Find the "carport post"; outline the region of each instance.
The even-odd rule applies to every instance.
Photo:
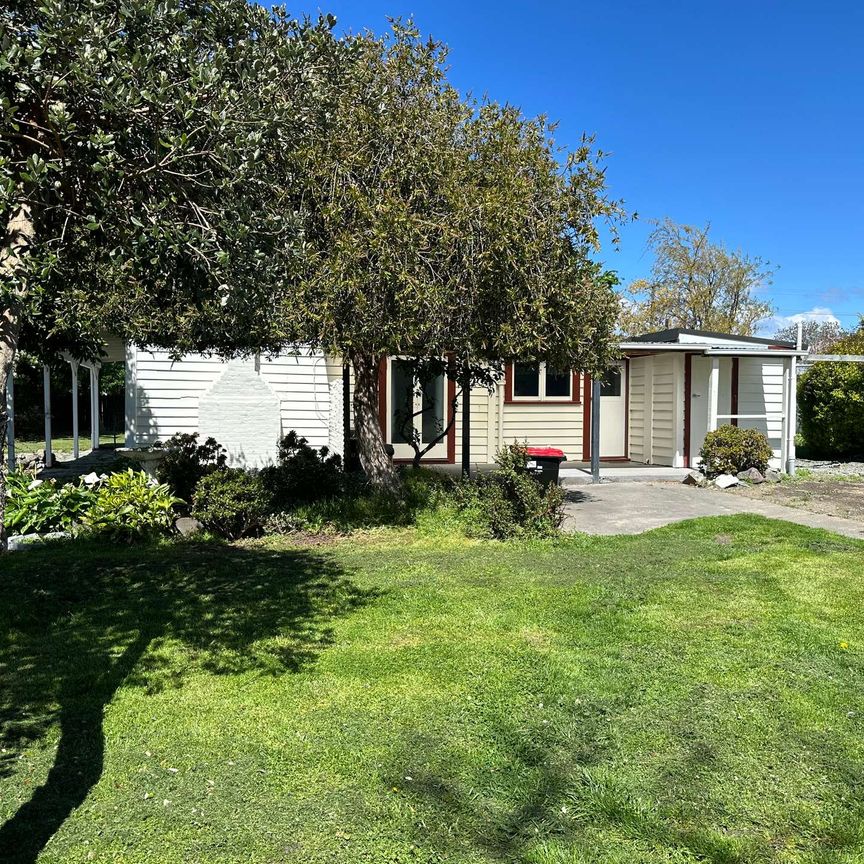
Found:
[[[789,376],[790,384],[789,393],[788,418],[787,422],[788,426],[787,460],[785,468],[787,474],[794,476],[796,472],[796,446],[795,439],[797,432],[797,356],[792,356],[789,361],[790,371]],[[799,333],[800,335],[801,322],[799,322]]]
[[[599,378],[595,377],[592,379],[591,398],[591,463],[592,483],[600,483],[600,412],[601,384]]]
[[[708,393],[709,404],[708,409],[708,432],[714,432],[718,427],[719,389],[720,376],[719,373],[719,356],[712,356]]]

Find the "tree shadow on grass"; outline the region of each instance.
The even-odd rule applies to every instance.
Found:
[[[46,780],[0,829],[0,861],[32,864],[72,811],[82,804],[102,774],[105,748],[103,712],[121,685],[139,685],[153,691],[182,684],[184,670],[160,658],[159,645],[164,641],[180,644],[187,664],[214,674],[239,674],[250,671],[274,675],[299,672],[333,641],[333,620],[374,599],[375,593],[359,589],[333,561],[308,550],[272,551],[260,548],[187,543],[131,548],[113,548],[83,542],[56,545],[3,558],[0,590],[0,778],[13,773],[17,753],[29,744],[41,740],[55,724],[60,733],[55,758]]]

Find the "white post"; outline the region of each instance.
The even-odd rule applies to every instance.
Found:
[[[99,369],[97,365],[90,368],[90,386],[91,408],[91,446],[93,450],[98,449],[99,445],[100,432],[99,425]]]
[[[6,428],[7,448],[7,463],[10,472],[15,470],[16,464],[14,421],[14,368],[10,368],[6,385],[6,402],[7,424]]]
[[[720,376],[719,357],[714,355],[711,359],[711,367],[709,379],[708,397],[709,401],[708,412],[708,432],[716,431],[718,424],[719,398],[719,384]]]
[[[790,389],[789,382],[789,377],[790,367],[789,358],[785,358],[783,362],[782,391],[782,402],[781,443],[780,464],[782,472],[787,470],[789,432],[790,426],[789,410],[790,400],[789,393]]]
[[[72,378],[72,424],[73,446],[73,458],[78,460],[80,451],[79,444],[79,418],[78,395],[78,362],[75,360],[69,360]]]
[[[789,362],[789,378],[790,382],[787,412],[788,420],[788,439],[785,469],[788,474],[793,476],[796,472],[796,450],[795,437],[797,433],[797,357],[793,356]]]
[[[50,368],[47,364],[43,364],[44,417],[45,445],[45,467],[50,468],[52,464],[52,432],[51,409],[51,381]]]

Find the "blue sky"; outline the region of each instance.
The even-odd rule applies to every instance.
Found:
[[[529,115],[544,113],[560,122],[560,143],[575,146],[583,130],[596,134],[598,145],[612,154],[607,166],[610,189],[641,217],[623,230],[620,251],[604,248],[603,260],[627,282],[647,274],[652,259],[644,252],[650,219],[667,216],[690,225],[711,222],[713,239],[761,257],[779,267],[768,294],[781,315],[835,315],[845,327],[853,326],[864,309],[864,56],[864,2],[685,2],[531,3],[437,0],[334,0],[327,5],[291,6],[292,14],[332,11],[342,30],[385,29],[388,16],[412,16],[422,31],[449,44],[452,82],[461,89],[520,106]]]

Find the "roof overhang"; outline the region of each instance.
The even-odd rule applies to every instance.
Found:
[[[805,349],[772,348],[767,346],[745,345],[738,346],[691,343],[647,342],[640,342],[622,342],[619,347],[626,354],[637,356],[641,354],[653,354],[664,351],[681,352],[714,356],[785,357],[805,357],[809,352]]]

